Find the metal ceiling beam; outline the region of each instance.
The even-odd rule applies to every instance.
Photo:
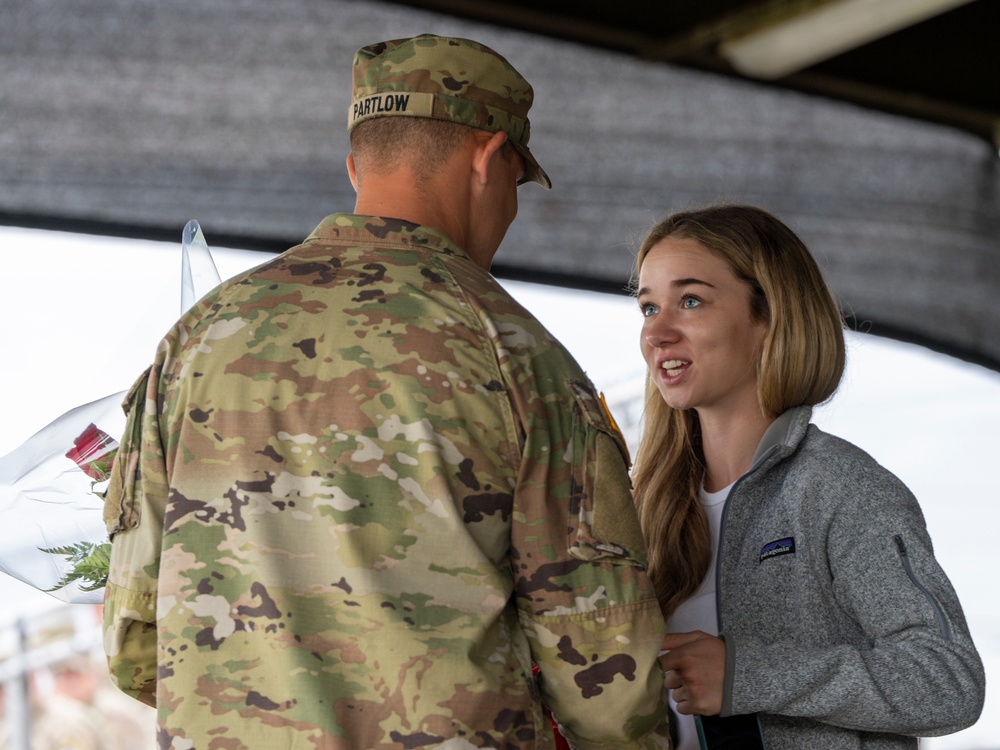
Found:
[[[762,0],[746,6],[742,9],[725,14],[664,39],[648,41],[636,52],[643,58],[651,61],[670,62],[707,52],[714,54],[717,46],[730,39],[744,37],[760,29],[792,20],[838,0]]]
[[[636,50],[638,56],[651,61],[681,64],[713,72],[771,83],[775,67],[739,65],[740,41],[757,39],[772,29],[802,29],[802,19],[828,19],[846,13],[871,22],[871,28],[855,20],[849,22],[856,34],[850,43],[842,38],[836,51],[830,45],[813,40],[817,49],[823,48],[823,55],[839,54],[853,47],[973,1],[969,0],[763,0],[666,39],[646,42]],[[804,69],[800,59],[793,70],[789,67],[779,82],[782,87],[850,102],[884,111],[954,127],[977,134],[1000,150],[1000,117],[997,112],[960,105],[932,97],[923,96]],[[758,44],[757,51],[763,58],[768,54],[767,46]],[[821,60],[815,54],[809,65]],[[810,32],[806,24],[803,39]]]
[[[726,59],[742,74],[766,80],[774,80],[802,70],[815,64],[965,4],[971,0],[837,0],[824,3],[776,23],[769,23],[741,36],[727,39],[719,45],[719,54]]]

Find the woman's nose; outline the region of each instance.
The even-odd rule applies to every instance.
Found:
[[[679,332],[674,321],[667,313],[661,312],[655,316],[646,319],[642,335],[645,342],[652,347],[657,347],[676,342],[679,338]]]

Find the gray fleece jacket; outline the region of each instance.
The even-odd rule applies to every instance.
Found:
[[[728,645],[723,715],[758,713],[768,750],[824,750],[917,748],[916,737],[947,734],[974,724],[983,709],[985,675],[953,587],[935,559],[919,504],[903,483],[860,449],[809,424],[811,409],[803,406],[784,413],[764,434],[752,467],[732,488],[723,514],[717,572],[719,630]]]

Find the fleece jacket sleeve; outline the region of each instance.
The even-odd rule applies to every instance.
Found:
[[[815,572],[825,588],[814,609],[794,615],[808,619],[796,638],[768,640],[743,631],[738,638],[726,633],[728,657],[724,715],[758,712],[813,719],[849,729],[930,737],[955,732],[976,722],[982,710],[985,680],[983,666],[973,644],[955,591],[935,558],[924,520],[915,498],[899,480],[873,462],[869,465],[832,466],[829,476],[815,478],[822,486],[822,511],[809,530],[814,541],[825,549],[826,569]]]

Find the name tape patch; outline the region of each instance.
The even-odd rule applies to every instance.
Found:
[[[794,537],[788,537],[770,542],[761,548],[759,562],[761,563],[766,560],[788,554],[794,554],[796,550],[795,540]]]
[[[359,99],[352,103],[350,112],[349,123],[368,116],[401,114],[405,115],[429,117],[433,113],[434,95],[426,92],[384,92],[370,95]]]

